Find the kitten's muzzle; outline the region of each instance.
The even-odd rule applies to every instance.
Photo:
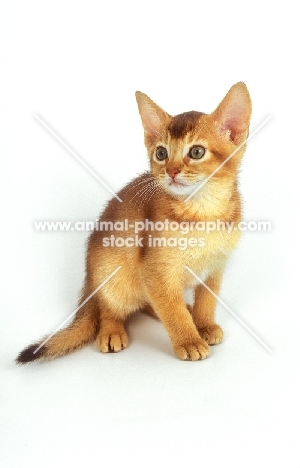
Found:
[[[175,180],[176,175],[180,173],[181,172],[181,168],[179,167],[169,167],[165,169],[167,170],[166,171],[169,176],[173,179]]]

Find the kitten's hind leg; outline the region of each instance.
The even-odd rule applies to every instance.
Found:
[[[222,340],[223,336],[223,332],[221,327],[215,323],[214,317],[217,299],[210,291],[211,289],[217,296],[219,292],[222,275],[222,271],[218,271],[218,272],[209,277],[205,282],[209,289],[201,284],[195,287],[195,301],[192,312],[193,320],[201,337],[210,345],[219,344]]]
[[[128,346],[128,336],[125,327],[126,320],[130,314],[138,310],[141,301],[136,292],[136,289],[132,288],[129,290],[126,288],[122,287],[122,281],[125,282],[121,275],[120,276],[110,281],[109,285],[102,289],[97,293],[97,297],[99,310],[99,331],[96,340],[97,345],[100,351],[107,353],[114,352],[118,352],[124,349]],[[112,283],[115,279],[115,284]]]
[[[124,322],[113,318],[101,318],[100,325],[100,329],[98,334],[96,340],[97,345],[100,351],[107,353],[112,352],[118,352],[126,348],[128,344],[128,336],[124,326]]]
[[[129,314],[125,312],[125,309],[121,310],[120,304],[109,305],[108,300],[100,292],[98,296],[100,315],[100,325],[98,334],[96,340],[97,345],[99,350],[106,353],[114,352],[118,352],[126,348],[128,344],[128,336],[124,324],[126,319]]]

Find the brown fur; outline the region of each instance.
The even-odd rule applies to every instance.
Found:
[[[49,359],[66,354],[95,339],[98,347],[102,352],[119,351],[127,346],[128,339],[125,327],[126,318],[132,313],[143,309],[160,319],[168,332],[175,352],[180,359],[198,360],[207,357],[210,344],[220,343],[223,335],[222,329],[214,322],[216,298],[185,269],[186,264],[198,275],[206,274],[206,284],[218,295],[222,274],[227,258],[237,245],[241,233],[218,231],[201,234],[205,241],[205,247],[190,247],[182,251],[175,247],[148,247],[149,235],[177,238],[184,237],[179,231],[167,231],[159,232],[143,231],[138,234],[143,240],[143,247],[103,247],[103,238],[113,234],[118,237],[135,237],[133,229],[128,231],[94,231],[90,237],[88,247],[85,285],[81,302],[118,267],[123,266],[79,311],[71,325],[53,336],[37,354],[33,355],[33,344],[21,352],[17,359],[20,364],[38,359]],[[171,117],[143,93],[137,92],[136,96],[145,134],[145,142],[150,160],[151,171],[136,178],[118,193],[123,203],[113,197],[101,216],[100,221],[122,221],[127,218],[130,224],[148,219],[154,221],[214,221],[218,219],[238,223],[241,219],[240,197],[237,188],[237,174],[240,161],[245,150],[245,145],[186,203],[186,195],[174,192],[165,185],[177,183],[177,177],[191,185],[199,180],[199,173],[204,180],[247,138],[251,112],[251,101],[246,86],[242,83],[236,83],[230,90],[215,111],[208,115],[194,111]],[[188,148],[199,144],[207,149],[204,159],[192,160],[188,154]],[[183,299],[184,288],[193,287],[195,291],[195,302],[190,312]],[[159,145],[168,149],[168,158],[163,161],[156,160],[155,153]],[[198,239],[200,231],[192,230],[185,237]]]

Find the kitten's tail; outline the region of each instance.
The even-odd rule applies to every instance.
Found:
[[[59,331],[55,334],[39,349],[37,348],[46,340],[46,336],[38,342],[32,344],[27,347],[17,356],[16,361],[17,364],[24,364],[39,360],[50,360],[57,357],[65,355],[83,347],[85,345],[93,341],[97,335],[99,327],[99,317],[97,304],[95,298],[91,297],[77,312],[73,321],[68,327]],[[89,296],[86,285],[85,287],[80,302],[81,304]]]

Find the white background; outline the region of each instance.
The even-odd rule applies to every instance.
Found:
[[[1,1],[0,47],[1,57],[0,110],[1,190],[1,468],[105,466],[183,466],[280,467],[300,468],[299,443],[299,346],[298,264],[299,166],[299,117],[298,26],[295,2],[195,2],[128,2],[15,1]],[[16,367],[13,359],[25,345],[52,331],[75,309],[84,274],[84,255],[87,233],[37,233],[32,225],[34,220],[95,220],[110,195],[33,116],[38,114],[112,189],[117,190],[148,166],[142,130],[134,95],[138,88],[173,115],[188,110],[212,111],[233,84],[241,80],[247,83],[253,102],[252,131],[271,113],[273,118],[249,143],[240,178],[246,220],[271,220],[273,227],[270,233],[247,233],[229,262],[220,297],[274,350],[272,355],[220,305],[217,310],[218,320],[225,332],[224,344],[212,348],[210,357],[202,362],[181,362],[174,355],[168,338],[161,324],[147,316],[137,315],[129,320],[130,347],[122,353],[106,355],[98,353],[95,344],[64,358],[48,363]]]

